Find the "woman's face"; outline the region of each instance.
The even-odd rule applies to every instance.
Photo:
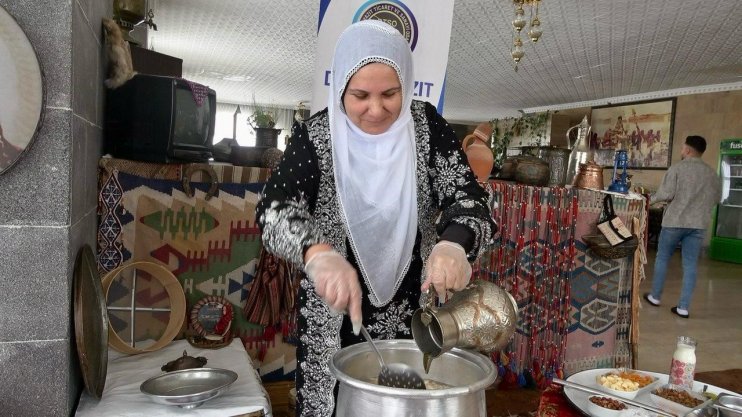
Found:
[[[364,132],[370,134],[378,134],[386,132],[400,115],[402,104],[402,89],[397,73],[392,67],[382,63],[370,63],[359,70],[351,77],[343,97],[343,102],[347,117],[359,128]]]

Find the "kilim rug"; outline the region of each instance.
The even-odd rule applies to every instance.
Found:
[[[491,281],[510,292],[518,303],[519,317],[514,338],[504,350],[493,355],[501,379],[500,388],[509,388],[542,385],[554,375],[561,375],[566,343],[569,306],[569,284],[574,262],[574,232],[577,210],[577,191],[561,187],[547,188],[535,187],[499,181],[489,183],[494,202],[493,215],[499,229],[495,237],[495,245],[489,254],[485,254],[475,266],[475,277]]]
[[[164,265],[179,279],[186,295],[188,310],[204,296],[222,296],[232,304],[234,315],[231,331],[234,336],[240,337],[253,357],[259,360],[261,376],[267,379],[290,378],[295,366],[294,346],[284,344],[280,327],[266,327],[247,321],[243,310],[253,285],[261,248],[260,231],[255,220],[255,207],[269,173],[267,169],[236,167],[225,165],[205,166],[213,170],[208,176],[204,170],[191,173],[193,167],[204,167],[203,164],[154,164],[105,158],[100,161],[99,182],[98,266],[102,275],[129,261],[150,261]],[[137,281],[136,297],[139,305],[160,307],[165,294],[162,288],[144,273]],[[136,321],[134,340],[158,339],[168,314],[154,314]],[[130,340],[130,320],[123,314],[111,314],[111,325],[123,340]],[[126,304],[130,299],[131,288],[112,287],[108,302]],[[190,177],[188,185],[193,191],[193,196],[186,195],[183,177]],[[214,174],[219,185],[214,190],[211,185]]]
[[[630,365],[631,355],[629,340],[632,311],[632,257],[615,260],[602,259],[591,252],[581,239],[583,235],[595,234],[605,192],[558,187],[534,187],[493,180],[488,186],[494,201],[493,216],[499,227],[492,252],[484,255],[475,266],[475,277],[489,280],[508,290],[518,302],[519,321],[516,333],[509,347],[493,355],[503,387],[526,386],[546,387],[552,376],[566,376],[585,369]],[[614,195],[615,212],[628,225],[634,216],[644,224],[645,201],[639,195]]]
[[[579,190],[578,203],[579,218],[575,230],[576,250],[575,266],[570,287],[570,314],[564,368],[566,377],[582,370],[606,367],[631,366],[630,332],[632,315],[632,274],[633,256],[620,259],[604,259],[594,254],[581,239],[583,235],[598,234],[596,225],[602,209],[605,192],[586,190]],[[645,224],[645,200],[637,195],[625,196],[613,194],[612,198],[615,211],[626,225],[631,225],[631,219],[635,217],[641,220],[640,224]],[[638,266],[643,269],[643,263]]]

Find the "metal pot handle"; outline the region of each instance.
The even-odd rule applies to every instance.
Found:
[[[580,125],[579,124],[569,128],[566,133],[567,143],[567,148],[571,150],[574,145],[571,141],[569,136],[571,131],[576,128],[580,127]],[[576,142],[579,138],[576,138],[575,141]]]

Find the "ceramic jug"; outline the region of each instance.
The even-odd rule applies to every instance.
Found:
[[[462,148],[467,156],[471,168],[479,183],[483,183],[488,180],[494,165],[494,157],[492,151],[488,145],[492,132],[492,125],[488,122],[484,122],[479,124],[471,135],[467,135],[462,142]]]
[[[412,333],[416,344],[425,355],[434,358],[455,347],[462,348],[471,348],[484,352],[490,352],[503,348],[513,336],[518,320],[518,308],[515,300],[508,292],[492,283],[484,280],[476,280],[461,291],[454,293],[453,297],[440,307],[428,305],[415,311],[412,320]]]
[[[494,164],[494,159],[491,149],[479,137],[472,134],[465,137],[462,143],[462,148],[467,156],[468,162],[478,182],[483,183],[488,180]]]

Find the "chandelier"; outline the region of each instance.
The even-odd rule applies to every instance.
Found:
[[[535,43],[539,40],[543,32],[538,15],[538,11],[539,5],[542,0],[512,0],[515,7],[515,17],[512,24],[514,30],[513,35],[513,45],[510,53],[515,65],[515,70],[518,70],[518,64],[525,54],[523,47],[523,42],[521,39],[521,32],[525,29],[529,22],[525,17],[526,13],[524,6],[529,9],[529,15],[530,25],[527,34],[531,41]]]

